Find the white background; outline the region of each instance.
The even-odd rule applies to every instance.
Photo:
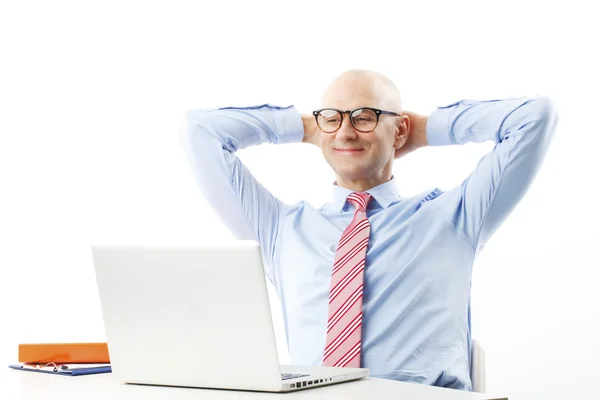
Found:
[[[522,202],[496,234],[475,265],[473,284],[473,333],[487,349],[488,390],[518,399],[556,399],[600,396],[597,379],[600,373],[598,240],[600,236],[598,186],[600,132],[597,121],[599,81],[598,42],[600,31],[593,11],[582,2],[428,2],[406,2],[199,2],[2,2],[0,8],[0,347],[0,365],[16,361],[18,342],[105,341],[90,251],[91,243],[199,243],[209,238],[232,238],[206,205],[178,145],[177,128],[184,109],[224,105],[293,104],[304,114],[317,107],[320,93],[333,77],[347,69],[368,67],[394,79],[402,92],[405,109],[427,114],[437,107],[465,98],[485,99],[542,94],[552,97],[560,112],[558,131],[539,176]],[[303,143],[279,146],[265,145],[238,153],[260,182],[286,202],[304,198],[316,206],[328,201],[334,176],[317,148]],[[420,150],[396,162],[394,171],[404,197],[438,186],[446,190],[461,181],[492,146],[488,144]],[[272,296],[281,361],[288,361],[278,301]]]

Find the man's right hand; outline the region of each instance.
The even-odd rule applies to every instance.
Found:
[[[315,120],[314,116],[310,115],[302,114],[302,121],[304,128],[304,136],[302,142],[305,143],[310,143],[318,146],[318,127]]]

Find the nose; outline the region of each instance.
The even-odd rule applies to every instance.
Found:
[[[336,133],[336,139],[341,141],[346,140],[352,140],[357,138],[358,134],[351,122],[349,116],[345,115],[343,119],[342,124]]]

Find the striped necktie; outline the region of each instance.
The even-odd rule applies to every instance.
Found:
[[[343,233],[338,245],[332,271],[326,343],[323,359],[323,366],[360,368],[362,312],[363,281],[366,253],[370,231],[370,224],[366,215],[366,208],[371,198],[368,193],[355,193],[349,195],[347,201],[356,208],[353,220]]]

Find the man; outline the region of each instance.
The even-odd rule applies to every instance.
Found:
[[[265,106],[224,109],[188,112],[182,142],[198,184],[210,204],[237,238],[259,241],[269,280],[274,284],[281,302],[290,357],[293,364],[370,368],[372,376],[470,390],[470,288],[472,265],[479,251],[523,196],[539,168],[555,130],[557,116],[550,99],[542,97],[484,101],[465,100],[436,109],[429,117],[402,111],[399,91],[389,79],[372,71],[356,70],[343,73],[329,85],[322,98],[322,108],[311,115],[301,115],[292,107]],[[304,201],[292,205],[284,204],[259,184],[234,154],[239,149],[266,142],[277,143],[302,142],[317,144],[336,175],[332,201],[317,210]],[[437,188],[407,199],[400,196],[391,170],[394,160],[420,147],[490,141],[498,143],[461,185],[446,192]]]

